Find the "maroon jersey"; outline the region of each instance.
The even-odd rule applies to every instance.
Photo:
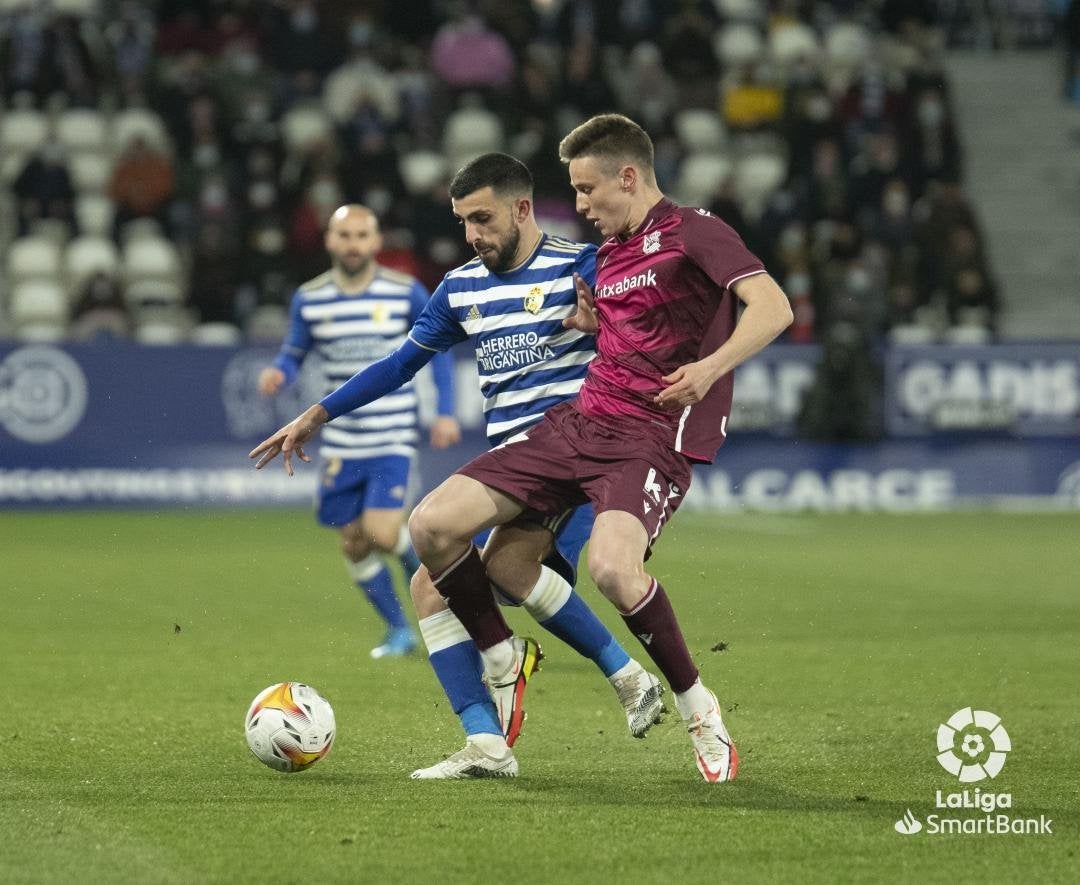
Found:
[[[711,462],[724,439],[732,401],[733,371],[718,379],[702,401],[676,413],[658,408],[652,400],[666,386],[660,378],[715,351],[732,334],[737,318],[737,299],[729,289],[737,280],[766,271],[731,227],[706,210],[680,207],[665,198],[654,206],[637,232],[625,239],[610,238],[599,248],[594,296],[599,319],[596,357],[590,364],[577,407],[589,416],[631,416],[668,427],[672,449],[695,461]]]

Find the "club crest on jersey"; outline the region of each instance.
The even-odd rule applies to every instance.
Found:
[[[381,323],[386,321],[389,316],[389,309],[388,305],[382,302],[376,302],[372,308],[372,319],[374,322]]]
[[[544,302],[544,294],[541,286],[533,286],[524,300],[524,309],[536,316],[540,311]]]
[[[661,247],[660,239],[661,231],[659,230],[644,235],[643,242],[643,253],[647,255],[656,253]]]

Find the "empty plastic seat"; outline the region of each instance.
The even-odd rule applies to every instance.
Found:
[[[737,198],[754,215],[759,214],[768,198],[784,183],[787,175],[787,164],[784,157],[775,153],[758,153],[745,156],[736,164],[733,184]]]
[[[720,154],[708,152],[692,154],[684,159],[679,169],[678,181],[676,187],[680,204],[707,207],[712,201],[720,187],[732,172],[732,164],[729,158]]]
[[[99,9],[98,0],[51,0],[50,7],[55,14],[86,18],[95,15]]]
[[[791,21],[774,27],[769,36],[769,49],[772,59],[781,65],[791,65],[802,59],[820,60],[821,48],[815,32],[810,26],[802,22]]]
[[[312,144],[329,136],[332,131],[331,121],[320,105],[300,105],[292,108],[285,113],[281,121],[282,134],[286,147],[289,151],[303,152]]]
[[[156,346],[166,346],[179,344],[184,342],[186,335],[186,329],[183,323],[159,319],[142,322],[136,327],[135,340],[140,344]]]
[[[410,194],[419,194],[429,191],[443,180],[447,171],[447,163],[445,157],[438,153],[431,151],[418,150],[404,154],[399,160],[399,172]]]
[[[443,143],[444,152],[451,155],[478,154],[501,150],[503,145],[503,126],[497,115],[485,108],[461,108],[450,114],[444,126]]]
[[[847,67],[855,67],[862,64],[869,56],[872,48],[872,40],[866,29],[856,23],[842,22],[833,26],[825,36],[825,54],[831,63]]]
[[[130,282],[148,278],[170,280],[180,278],[181,268],[179,253],[174,245],[163,238],[139,237],[125,243],[123,251],[124,278]]]
[[[94,151],[81,151],[72,155],[68,161],[68,169],[75,189],[82,193],[103,193],[111,180],[113,161],[111,156],[104,152]]]
[[[66,274],[71,287],[77,287],[90,276],[99,272],[116,274],[119,264],[118,252],[112,241],[103,237],[85,235],[76,238],[68,245],[64,258]]]
[[[726,132],[718,113],[702,109],[686,109],[677,113],[674,118],[674,129],[681,145],[689,152],[717,151],[724,147],[726,140]]]
[[[112,143],[115,153],[119,154],[126,150],[130,143],[137,138],[141,138],[149,145],[164,151],[171,151],[171,142],[162,118],[154,111],[143,108],[130,108],[119,112],[112,120]]]
[[[69,305],[65,290],[56,280],[30,280],[16,284],[12,290],[8,307],[8,317],[13,327],[18,328],[31,324],[66,325],[69,315]]]
[[[236,346],[242,343],[243,337],[238,327],[227,322],[211,322],[198,325],[191,332],[189,340],[192,344],[203,346]]]
[[[130,305],[137,308],[148,306],[178,305],[183,303],[185,296],[184,288],[178,279],[142,278],[131,281],[125,286],[124,293],[125,301]]]
[[[752,64],[762,58],[764,42],[760,32],[756,27],[743,23],[735,23],[727,26],[718,31],[714,39],[714,51],[718,59],[724,64],[733,66]]]
[[[933,329],[921,324],[901,324],[893,327],[889,330],[888,337],[891,343],[899,345],[925,345],[934,343],[937,335]]]
[[[262,305],[253,310],[245,322],[245,336],[250,344],[270,344],[278,346],[288,330],[288,313],[284,307],[277,305]]]
[[[7,154],[11,153],[28,154],[34,152],[44,144],[48,135],[48,123],[44,113],[31,109],[9,111],[0,116],[0,153]]]
[[[33,279],[54,279],[60,274],[60,247],[50,239],[38,237],[22,237],[14,241],[9,249],[6,262],[8,276],[11,281]]]
[[[108,147],[108,126],[105,116],[99,111],[81,108],[68,110],[60,114],[56,122],[56,137],[70,152],[85,151],[105,151]]]
[[[79,196],[76,201],[75,212],[78,229],[85,234],[95,236],[110,236],[112,231],[115,208],[115,204],[106,197],[97,194],[88,193]]]
[[[163,239],[162,225],[156,218],[143,217],[130,220],[121,227],[119,234],[121,242],[125,245],[140,239]]]
[[[751,22],[762,21],[765,15],[766,5],[757,0],[713,0],[714,5],[720,15],[721,19],[725,21],[744,21]]]

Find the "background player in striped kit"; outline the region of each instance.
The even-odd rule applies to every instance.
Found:
[[[404,525],[409,475],[418,440],[417,395],[410,382],[393,396],[351,412],[324,433],[320,453],[324,460],[318,496],[318,522],[339,529],[348,572],[388,626],[385,640],[370,653],[375,657],[406,655],[416,647],[416,638],[398,600],[382,554],[397,555],[410,578],[419,566]],[[327,391],[398,347],[429,298],[423,286],[410,276],[379,266],[373,258],[382,246],[376,217],[360,204],[339,206],[330,218],[324,242],[333,264],[329,271],[301,285],[292,298],[289,330],[275,362],[260,373],[258,385],[262,395],[273,395],[296,378],[304,358],[313,350],[319,357]],[[432,361],[438,396],[438,417],[431,428],[431,445],[443,448],[460,440],[460,429],[453,415],[452,359],[445,354]]]
[[[407,340],[396,353],[357,376],[252,451],[260,468],[277,455],[287,439],[296,443],[285,451],[286,469],[291,472],[291,451],[307,461],[301,445],[324,423],[348,408],[395,390],[436,352],[469,339],[476,354],[490,442],[495,446],[538,421],[546,409],[575,395],[594,354],[592,336],[563,328],[562,321],[575,310],[574,273],[593,279],[595,247],[548,236],[539,229],[532,211],[532,178],[524,164],[505,154],[487,154],[460,169],[450,186],[453,206],[478,257],[446,275]],[[642,737],[664,710],[659,681],[633,660],[573,590],[578,556],[592,526],[592,509],[584,506],[546,522],[529,515],[497,530],[484,550],[491,576],[503,593],[519,601],[547,629],[597,664],[617,692],[633,736]],[[440,764],[413,773],[416,778],[449,778],[516,775],[518,765],[510,749],[521,726],[521,693],[535,663],[535,642],[518,638],[509,661],[499,669],[488,668],[491,699],[480,682],[480,655],[468,634],[421,569],[413,579],[413,597],[433,667],[465,729],[467,746]]]

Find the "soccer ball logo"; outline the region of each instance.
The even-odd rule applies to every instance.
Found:
[[[939,725],[937,735],[938,761],[949,773],[957,776],[960,782],[970,783],[996,777],[1004,765],[1007,753],[1012,749],[1010,738],[997,715],[987,711],[973,710],[969,707],[956,712],[943,724]]]

